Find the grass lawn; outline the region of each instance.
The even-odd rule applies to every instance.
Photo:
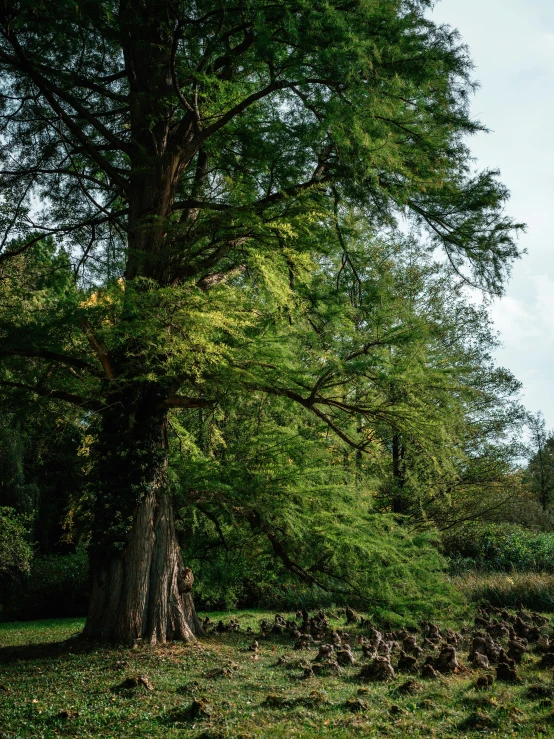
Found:
[[[428,681],[416,676],[416,692],[408,695],[397,690],[411,676],[404,674],[389,683],[363,683],[357,676],[361,665],[366,662],[354,637],[363,630],[348,627],[358,664],[343,668],[341,675],[303,679],[303,670],[276,664],[280,655],[289,654],[292,660],[313,661],[318,648],[295,653],[289,635],[259,639],[259,654],[248,651],[253,637],[243,632],[249,626],[258,632],[261,618],[273,619],[273,615],[253,611],[210,615],[213,620],[237,617],[243,629],[239,633],[211,634],[191,645],[173,644],[158,647],[102,648],[73,639],[84,625],[80,619],[0,624],[0,739],[53,739],[57,737],[116,739],[177,738],[216,739],[350,737],[554,737],[554,717],[552,669],[538,669],[539,655],[529,652],[519,670],[522,681],[514,685],[495,682],[491,688],[479,691],[475,686],[478,670]],[[146,675],[151,687],[119,687],[126,679]],[[466,646],[459,653],[460,661],[468,665]],[[220,668],[227,668],[220,677],[209,673]],[[343,617],[332,624],[346,629]]]

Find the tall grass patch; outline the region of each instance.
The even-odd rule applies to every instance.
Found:
[[[497,607],[514,608],[521,606],[542,612],[554,612],[554,574],[548,573],[490,573],[471,572],[451,578],[453,582],[462,593],[469,601],[477,603],[488,603]]]

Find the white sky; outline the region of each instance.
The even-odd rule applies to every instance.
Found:
[[[473,138],[470,144],[479,166],[501,170],[501,178],[513,194],[507,210],[516,220],[527,223],[528,231],[520,238],[520,245],[529,252],[515,264],[505,297],[494,303],[491,313],[504,345],[497,355],[498,362],[510,369],[523,384],[523,400],[529,411],[543,410],[548,428],[554,427],[554,66],[554,0],[440,0],[431,16],[436,22],[447,23],[459,30],[475,64],[474,77],[482,84],[472,103],[472,114],[492,131]]]

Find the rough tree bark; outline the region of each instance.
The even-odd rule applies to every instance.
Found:
[[[122,552],[109,558],[94,574],[93,589],[85,631],[86,636],[107,641],[131,643],[139,638],[154,644],[174,639],[189,640],[201,633],[201,626],[196,614],[191,594],[193,580],[192,571],[184,566],[176,537],[171,502],[168,493],[159,488],[154,490],[136,507],[132,527]]]
[[[140,639],[154,644],[174,639],[189,640],[202,632],[201,625],[196,615],[191,594],[193,579],[192,571],[184,566],[175,530],[172,502],[167,477],[167,412],[160,407],[161,394],[158,388],[141,383],[111,399],[104,415],[93,452],[93,490],[97,498],[91,553],[93,589],[85,631],[86,636],[107,641],[130,643]]]

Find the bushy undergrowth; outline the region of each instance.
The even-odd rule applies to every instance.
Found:
[[[471,522],[442,537],[442,552],[448,558],[451,574],[463,574],[474,570],[487,573],[497,572],[502,573],[554,573],[554,533],[537,533],[514,524],[484,523]]]
[[[4,589],[0,598],[0,618],[4,620],[21,619],[19,620],[80,616],[86,614],[89,594],[89,578],[88,559],[85,551],[78,550],[75,554],[57,555],[47,555],[35,558],[31,564],[30,571],[26,578],[15,586]]]

